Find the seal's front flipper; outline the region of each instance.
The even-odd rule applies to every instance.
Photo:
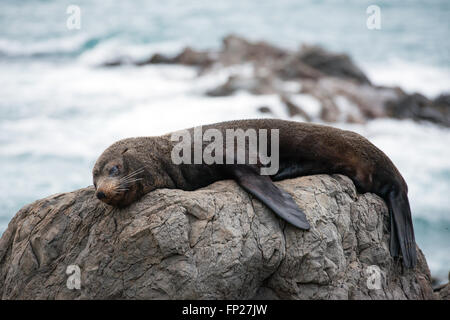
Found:
[[[287,192],[276,186],[272,181],[269,176],[261,175],[252,168],[246,167],[234,167],[231,172],[238,184],[244,189],[253,195],[271,209],[279,216],[293,225],[301,229],[308,230],[310,229],[310,225],[307,220],[305,214],[298,206]]]

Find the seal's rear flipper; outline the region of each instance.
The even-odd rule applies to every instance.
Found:
[[[275,185],[272,181],[269,176],[261,175],[248,167],[234,167],[231,172],[238,184],[244,189],[253,195],[271,209],[279,216],[293,225],[301,229],[309,230],[310,226],[306,218],[305,213],[301,210],[288,193]]]
[[[393,209],[389,208],[390,218],[390,230],[391,228],[390,237],[390,252],[392,257],[398,257],[400,254],[400,244],[398,239],[398,235],[397,231],[395,227],[394,215],[392,210]]]
[[[414,268],[417,261],[417,256],[414,232],[409,202],[405,192],[401,192],[391,191],[389,194],[389,202],[391,218],[391,223],[394,222],[391,226],[391,232],[395,232],[395,234],[391,234],[391,253],[393,256],[398,255],[399,247],[403,258],[403,263],[406,268]]]

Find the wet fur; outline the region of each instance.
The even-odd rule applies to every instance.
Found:
[[[371,192],[380,196],[387,202],[391,218],[391,239],[390,248],[392,256],[397,256],[401,253],[405,267],[412,268],[416,265],[416,249],[410,209],[407,193],[407,185],[400,173],[388,157],[365,138],[356,133],[321,125],[270,119],[244,120],[225,122],[203,126],[203,130],[214,128],[223,132],[227,129],[280,129],[280,167],[278,173],[270,177],[273,181],[313,174],[344,174],[352,180],[360,193]],[[123,175],[142,168],[142,173],[138,176],[143,179],[128,186],[128,191],[116,194],[109,204],[121,207],[128,205],[154,189],[163,188],[177,188],[185,190],[194,190],[208,185],[216,181],[231,178],[238,180],[235,174],[237,166],[229,165],[184,164],[175,166],[171,160],[171,153],[174,143],[170,139],[170,133],[164,136],[131,138],[116,142],[101,155],[94,167],[94,182],[97,186],[102,180],[109,179],[107,174],[108,166],[115,162],[123,162]]]

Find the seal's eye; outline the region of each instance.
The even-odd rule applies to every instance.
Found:
[[[109,174],[110,176],[117,175],[119,173],[119,169],[118,166],[114,166],[110,169]]]

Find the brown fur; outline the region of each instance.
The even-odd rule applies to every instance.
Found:
[[[407,186],[402,176],[388,157],[379,149],[363,137],[356,133],[322,125],[295,122],[272,119],[261,119],[257,120],[243,120],[224,122],[203,126],[203,130],[215,127],[223,132],[227,129],[279,129],[280,157],[280,171],[270,178],[277,180],[299,176],[323,173],[331,174],[338,173],[346,175],[353,180],[359,192],[372,192],[381,196],[387,201],[392,214],[391,202],[400,199],[402,212],[394,212],[400,228],[399,237],[405,237],[405,239],[392,238],[391,251],[399,252],[400,248],[396,240],[405,241],[402,245],[408,247],[414,245],[414,237],[407,198]],[[96,163],[93,171],[96,188],[106,194],[104,202],[116,206],[126,206],[152,190],[160,188],[178,188],[186,190],[193,190],[207,185],[219,180],[231,178],[227,165],[186,165],[188,164],[176,165],[172,163],[171,154],[174,143],[170,139],[170,134],[154,137],[129,138],[117,142],[104,151]],[[142,168],[142,171],[137,177],[141,180],[130,183],[121,183],[120,178]],[[120,174],[111,178],[108,173],[113,164],[121,167]],[[415,254],[412,252],[411,265],[415,264]],[[407,226],[406,237],[402,224]],[[130,190],[116,191],[121,188]]]
[[[322,125],[270,119],[244,120],[225,122],[203,126],[203,130],[210,128],[215,128],[223,131],[228,128],[256,129],[280,129],[280,170],[293,162],[302,166],[297,173],[288,175],[284,178],[303,175],[323,173],[340,173],[348,176],[354,181],[360,192],[372,192],[384,196],[388,187],[407,189],[406,183],[394,165],[384,153],[363,137],[356,133]],[[170,155],[174,143],[170,139],[170,133],[164,136],[131,138],[118,141],[105,150],[96,163],[93,172],[95,185],[113,198],[115,188],[119,186],[118,179],[107,175],[109,170],[113,165],[121,165],[121,176],[143,168],[144,172],[138,177],[144,179],[136,183],[140,187],[131,189],[134,193],[134,197],[128,197],[128,202],[133,202],[146,193],[158,188],[178,188],[192,190],[204,186],[205,174],[202,170],[207,170],[208,179],[209,183],[226,178],[226,173],[218,170],[218,166],[194,165],[183,165],[177,166],[172,163]],[[193,175],[187,178],[185,170],[192,170]],[[215,170],[208,170],[204,167],[210,167]],[[277,174],[272,178],[277,181]],[[116,193],[116,202],[119,197]],[[199,182],[194,181],[199,178]]]

